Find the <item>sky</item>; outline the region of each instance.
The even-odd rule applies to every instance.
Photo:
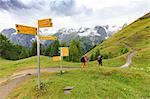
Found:
[[[125,23],[129,24],[138,18],[149,12],[150,12],[150,0],[0,0],[0,31],[5,28],[15,28],[15,24],[20,24],[32,26],[37,27],[37,20],[42,19],[52,18],[53,26],[53,28],[57,29],[66,27],[69,28],[90,27],[97,25],[122,25]]]

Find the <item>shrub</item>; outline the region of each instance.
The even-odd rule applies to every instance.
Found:
[[[90,56],[90,61],[94,61],[95,59],[94,55],[95,56],[92,52],[91,58]]]
[[[103,54],[103,58],[105,59],[109,59],[107,58],[109,57],[108,54]]]
[[[124,54],[130,51],[126,48],[122,48],[124,49],[121,49],[121,54]]]

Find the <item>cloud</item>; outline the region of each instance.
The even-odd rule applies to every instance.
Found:
[[[50,2],[50,11],[56,14],[61,15],[59,14],[66,15],[70,15],[74,14],[75,2],[74,0],[60,0],[62,1],[59,0],[58,1],[54,1]]]
[[[35,0],[37,1],[29,0],[1,0],[0,3],[0,10],[5,10],[10,12],[11,13],[21,15],[23,13],[25,13],[29,11],[33,13],[33,14],[38,12],[39,13],[43,12],[46,13],[50,13],[50,15],[56,16],[60,15],[67,16],[72,16],[80,14],[87,14],[92,12],[92,9],[90,8],[85,7],[87,6],[83,6],[83,5],[78,7],[75,0]]]
[[[4,27],[4,24],[7,28],[7,25],[11,26],[15,26],[14,24],[18,23],[19,24],[23,24],[27,25],[36,26],[37,24],[37,20],[39,19],[48,18],[52,18],[54,23],[54,27],[60,28],[63,27],[71,27],[90,26],[108,24],[115,24],[130,23],[136,19],[137,18],[143,15],[147,12],[150,11],[150,0],[0,0],[0,19],[1,25],[0,23],[0,28]]]
[[[4,24],[0,24],[0,28],[6,27],[7,28],[9,24],[9,27],[14,27],[16,23],[19,24],[23,24],[27,25],[36,26],[37,19],[50,18],[48,17],[53,18],[54,23],[55,27],[68,26],[73,26],[77,25],[75,21],[74,22],[74,17],[86,16],[91,14],[93,11],[92,9],[87,7],[84,5],[77,5],[77,1],[75,0],[0,0],[0,13],[2,13],[0,16],[2,19],[1,23],[3,23]],[[11,23],[8,23],[7,19],[9,19]],[[5,15],[6,17],[1,17]],[[62,22],[64,23],[61,23]],[[63,25],[60,25],[61,24]]]
[[[135,1],[129,2],[122,4],[115,5],[107,7],[102,7],[104,8],[95,10],[91,16],[88,16],[91,18],[83,18],[87,20],[93,19],[97,19],[96,20],[92,20],[94,21],[90,23],[101,24],[112,24],[110,25],[117,24],[121,24],[128,23],[128,24],[132,22],[141,16],[142,16],[150,11],[150,5],[149,7],[150,1],[143,0],[141,1]]]
[[[87,14],[87,12],[91,13],[92,11],[92,9],[88,8],[87,7],[82,5],[83,6],[77,7],[75,0],[58,0],[56,1],[51,1],[50,4],[50,11],[55,14],[59,15],[70,16],[81,14]]]
[[[9,11],[11,9],[15,10],[18,9],[29,9],[29,7],[25,5],[21,2],[18,0],[1,0],[0,3],[0,9],[4,10],[8,10]]]

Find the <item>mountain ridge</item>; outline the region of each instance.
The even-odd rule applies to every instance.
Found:
[[[80,38],[82,42],[83,41],[85,41],[81,39],[83,39],[87,40],[83,43],[89,44],[87,45],[93,46],[91,42],[92,42],[94,38],[95,42],[95,44],[97,44],[101,42],[107,38],[109,37],[107,36],[111,36],[112,33],[115,33],[113,32],[118,30],[116,29],[115,29],[111,31],[110,31],[107,26],[107,28],[104,26],[96,26],[92,28],[85,28],[81,27],[78,29],[70,28],[66,28],[58,29],[56,33],[52,34],[56,36],[57,36],[59,40],[64,41],[68,43],[67,45],[69,45],[69,43],[71,40],[72,39]],[[32,43],[35,39],[35,37],[31,35],[17,34],[15,29],[13,28],[7,28],[9,29],[4,29],[0,32],[8,38],[14,43],[17,44],[27,47],[31,47],[32,45]],[[53,42],[51,41],[46,41],[45,40],[44,45],[47,46]],[[88,43],[85,42],[89,41],[88,42]]]

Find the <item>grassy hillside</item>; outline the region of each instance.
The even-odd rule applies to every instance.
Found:
[[[138,19],[134,22],[129,25],[121,30],[105,41],[101,44],[96,47],[88,53],[89,58],[93,52],[94,54],[98,48],[99,50],[100,48],[100,52],[104,55],[107,55],[113,57],[119,56],[123,54],[123,50],[128,49],[128,51],[133,50],[139,50],[141,49],[150,47],[150,13],[148,13],[142,17]],[[149,49],[148,51],[150,51]]]
[[[143,49],[137,52],[135,56],[133,57],[133,61],[131,65],[131,68],[137,70],[142,71],[146,71],[144,72],[150,73],[150,48],[147,48]]]
[[[43,87],[40,91],[38,90],[36,85],[37,81],[37,78],[35,77],[32,79],[26,81],[16,88],[9,96],[10,99],[37,99],[35,98],[44,99],[148,99],[149,96],[150,98],[150,86],[149,81],[150,83],[150,77],[146,73],[142,73],[135,70],[127,69],[128,70],[123,70],[115,68],[101,68],[91,67],[87,69],[89,70],[83,71],[79,70],[73,71],[69,71],[63,75],[61,76],[56,73],[50,74],[44,74],[42,75]],[[71,94],[65,95],[63,91],[63,89],[67,86],[74,86],[74,88],[71,92]]]

